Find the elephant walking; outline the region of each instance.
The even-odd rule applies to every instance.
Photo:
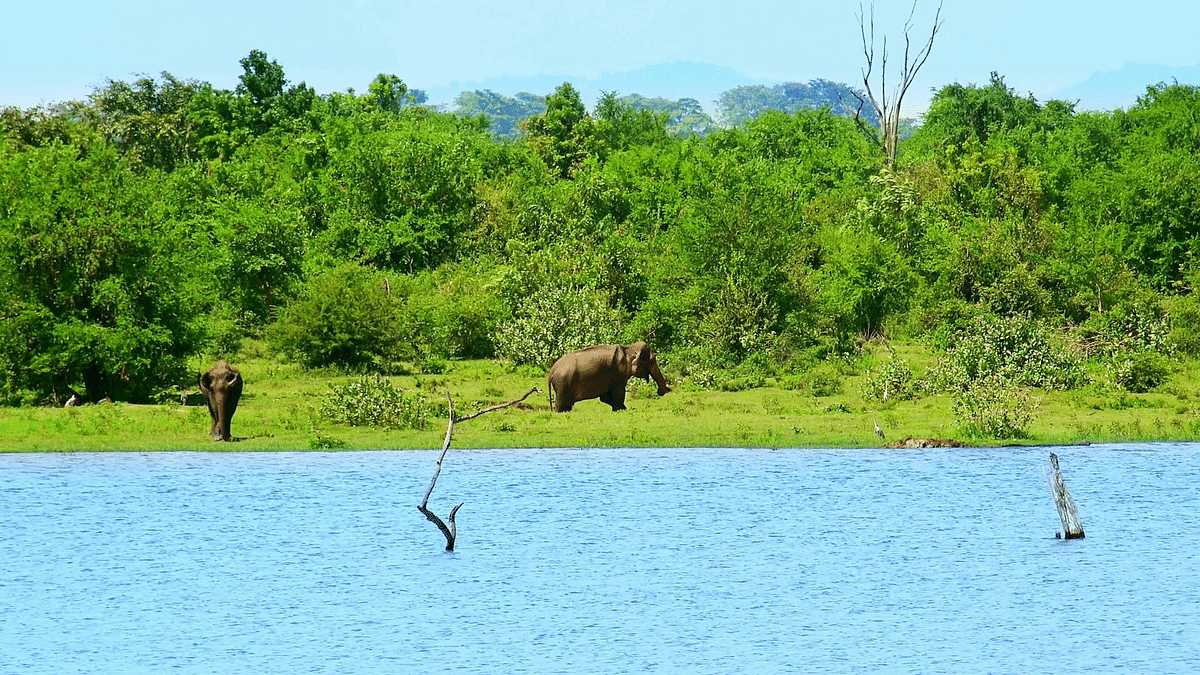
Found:
[[[629,345],[611,344],[593,346],[567,354],[556,361],[547,374],[550,403],[555,412],[570,411],[576,402],[596,398],[612,407],[613,412],[625,409],[626,383],[632,377],[640,377],[647,381],[653,377],[658,386],[658,395],[663,396],[671,390],[659,368],[656,355],[646,342],[636,342]]]
[[[199,376],[199,385],[212,419],[210,435],[214,441],[232,441],[230,428],[231,420],[236,410],[243,388],[244,383],[240,372],[224,360],[218,360],[213,367]]]

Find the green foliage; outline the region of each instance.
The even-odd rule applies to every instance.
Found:
[[[322,193],[318,210],[311,215],[318,231],[316,249],[334,261],[356,259],[384,269],[409,272],[432,267],[451,258],[461,234],[469,230],[476,205],[475,188],[496,149],[478,122],[447,115],[430,116],[417,107],[397,116],[362,115],[329,123],[328,169],[318,187]]]
[[[865,99],[865,94],[845,85],[817,78],[807,83],[790,82],[772,86],[758,85],[741,86],[722,93],[717,101],[718,115],[724,125],[730,127],[743,125],[769,111],[776,111],[790,114],[805,110],[830,109],[835,115],[851,118],[858,112],[865,123],[878,128],[880,120],[871,105],[864,105],[859,113],[859,102]]]
[[[388,429],[411,429],[422,430],[428,427],[429,419],[429,406],[426,398],[420,394],[406,394],[392,385],[388,380],[378,375],[365,375],[341,386],[332,386],[320,409],[321,413],[332,422],[352,426],[367,426]]]
[[[1028,428],[1039,402],[1026,391],[1000,373],[993,373],[980,379],[974,380],[956,394],[952,409],[966,435],[998,440],[1023,438],[1027,436]]]
[[[1155,389],[1167,381],[1174,370],[1168,358],[1159,353],[1150,351],[1140,351],[1122,354],[1111,359],[1107,364],[1107,375],[1111,383],[1133,393],[1144,393]]]
[[[800,391],[815,397],[828,397],[840,394],[843,390],[843,376],[837,369],[826,365],[822,365],[811,369],[802,375],[792,375],[781,379],[781,386],[786,389]],[[847,412],[844,408],[841,412]]]
[[[861,394],[864,399],[871,399],[883,402],[888,401],[908,400],[916,397],[918,393],[917,382],[913,372],[905,360],[892,358],[877,368],[868,370],[861,383]]]
[[[396,75],[380,74],[362,88],[323,95],[289,82],[282,66],[257,49],[240,61],[232,91],[166,74],[103,83],[88,100],[46,109],[0,111],[0,396],[7,402],[52,400],[78,388],[148,400],[177,383],[185,360],[200,350],[228,352],[261,336],[307,365],[394,372],[401,360],[424,370],[452,370],[447,360],[498,356],[542,366],[569,349],[599,342],[647,339],[671,359],[689,386],[752,388],[773,377],[813,392],[828,388],[794,374],[818,371],[865,336],[921,336],[947,350],[943,384],[958,391],[996,371],[1022,386],[1073,387],[1084,380],[1078,356],[1065,355],[1044,325],[1078,338],[1097,370],[1124,387],[1153,388],[1178,354],[1200,354],[1200,316],[1192,257],[1199,244],[1200,87],[1157,84],[1128,111],[1079,114],[1071,103],[1020,96],[997,74],[984,86],[951,84],[938,90],[929,113],[889,170],[854,119],[858,101],[852,88],[822,81],[730,90],[720,101],[728,129],[718,129],[697,102],[605,94],[591,113],[568,83],[547,97],[464,91],[454,115],[436,111]],[[881,395],[877,385],[900,374],[871,371],[864,396]],[[982,314],[1008,328],[972,323]]]
[[[532,117],[545,114],[547,107],[546,97],[522,92],[511,98],[490,90],[462,92],[455,100],[455,114],[464,117],[483,117],[488,121],[490,132],[500,139],[515,140],[523,135],[520,123]]]
[[[577,287],[550,285],[523,299],[514,307],[512,319],[499,328],[496,338],[498,355],[519,365],[528,364],[547,367],[564,354],[592,345],[614,343],[620,334],[621,317],[619,312],[609,307],[604,297],[595,291]]]
[[[133,163],[169,171],[197,155],[193,129],[187,118],[192,101],[202,85],[194,80],[180,80],[163,71],[160,82],[149,76],[143,76],[131,83],[109,79],[106,85],[93,92],[87,118],[108,141]]]
[[[85,391],[92,401],[106,397],[141,402],[184,379],[186,359],[200,345],[193,281],[188,278],[192,265],[181,234],[166,217],[155,179],[134,173],[109,145],[85,134],[69,145],[54,144],[13,153],[6,144],[0,144],[0,272],[0,373],[0,397],[65,399],[72,390]]]
[[[274,348],[310,368],[337,367],[353,370],[386,370],[396,353],[397,336],[393,321],[393,302],[381,277],[368,268],[352,263],[348,263],[314,275],[301,287],[297,296],[281,313],[268,335]]]
[[[1191,356],[1200,355],[1200,295],[1196,292],[1200,285],[1200,267],[1193,264],[1185,266],[1184,279],[1178,285],[1180,292],[1167,300],[1168,314],[1170,318],[1171,332],[1168,338],[1170,344],[1176,345],[1181,353]]]
[[[917,278],[909,263],[891,242],[869,232],[858,232],[842,229],[831,229],[822,233],[824,241],[821,250],[823,263],[818,272],[822,302],[828,314],[836,317],[841,330],[865,336],[873,336],[881,333],[888,319],[906,310],[915,289]]]
[[[568,178],[572,172],[581,166],[586,156],[592,122],[578,92],[568,83],[562,83],[552,95],[546,97],[546,113],[525,120],[524,127],[528,134],[526,140],[537,155],[561,178]]]
[[[1171,338],[1173,334],[1169,318],[1159,296],[1152,293],[1142,293],[1128,298],[1105,311],[1092,314],[1082,326],[1082,334],[1093,353],[1110,356],[1126,353],[1155,352],[1168,357],[1173,356],[1176,350]]]
[[[940,362],[934,380],[941,389],[966,391],[982,382],[1007,382],[1017,386],[1064,390],[1072,389],[1082,385],[1086,379],[1081,356],[1061,346],[1056,346],[1048,329],[1035,320],[1023,317],[997,317],[993,315],[984,315],[977,318],[968,329],[962,332],[948,349]]]
[[[488,267],[456,266],[448,265],[435,272],[427,272],[412,276],[393,277],[391,292],[396,301],[395,329],[399,338],[399,353],[401,357],[429,363],[432,359],[484,358],[495,355],[495,333],[505,315],[505,309],[496,292],[493,278],[499,273]]]
[[[662,98],[649,98],[636,94],[620,96],[619,101],[637,110],[644,110],[666,115],[666,129],[668,133],[682,137],[693,135],[705,136],[710,133],[716,132],[719,128],[712,118],[706,113],[700,102],[692,98],[684,98],[674,101]]]

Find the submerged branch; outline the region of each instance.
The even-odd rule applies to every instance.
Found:
[[[452,397],[447,389],[448,412],[449,420],[441,452],[437,461],[435,470],[418,510],[430,521],[435,523],[444,535],[447,541],[446,550],[453,552],[456,538],[456,530],[455,517],[463,502],[453,508],[445,522],[427,507],[441,470],[444,459],[450,447],[455,424],[461,422],[473,419],[490,412],[513,406],[523,401],[531,394],[542,391],[534,386],[523,396],[510,402],[493,406],[462,417],[455,417]]]

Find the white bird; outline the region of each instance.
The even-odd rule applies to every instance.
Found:
[[[874,429],[875,433],[880,439],[884,439],[884,432],[878,424],[877,420],[874,420]]]

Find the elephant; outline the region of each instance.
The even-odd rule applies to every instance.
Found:
[[[547,373],[548,391],[551,408],[556,412],[570,411],[576,402],[597,397],[616,411],[625,409],[626,382],[632,377],[640,377],[647,381],[653,377],[658,386],[658,396],[664,395],[671,390],[658,366],[656,354],[647,343],[639,341],[628,345],[610,344],[593,346],[566,354],[557,360]]]
[[[199,375],[199,385],[212,419],[210,435],[213,441],[233,441],[230,430],[231,420],[235,412],[243,390],[244,381],[240,372],[223,359],[217,361],[208,371]]]

